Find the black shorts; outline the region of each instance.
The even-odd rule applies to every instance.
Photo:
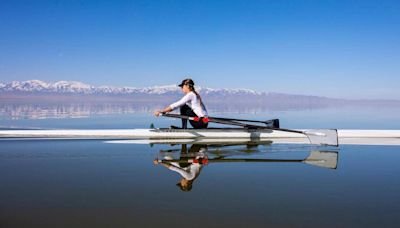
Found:
[[[191,117],[197,117],[197,116],[193,111],[188,105],[182,105],[180,109],[180,114],[183,115]],[[192,127],[196,129],[207,128],[209,122],[205,123],[200,119],[200,121],[196,121],[190,120],[189,121]]]

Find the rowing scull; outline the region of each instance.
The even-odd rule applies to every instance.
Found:
[[[54,130],[0,130],[0,138],[82,138],[92,138],[125,139],[187,139],[202,138],[225,139],[272,139],[281,138],[296,139],[307,138],[303,135],[290,132],[285,132],[276,130],[264,129],[223,128],[195,129],[164,129],[161,128],[157,129],[118,129],[86,130],[76,129]],[[316,130],[304,130],[311,133],[314,132],[327,135],[317,136],[322,139],[319,144],[337,145],[337,138],[336,131]],[[323,141],[326,137],[327,141]]]

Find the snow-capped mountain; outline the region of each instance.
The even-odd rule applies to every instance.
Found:
[[[88,94],[111,94],[118,95],[141,94],[153,95],[170,94],[175,94],[180,93],[180,88],[175,85],[170,85],[146,87],[142,88],[130,87],[99,86],[98,87],[76,81],[60,81],[52,83],[46,82],[39,80],[29,80],[27,81],[14,81],[7,83],[0,83],[0,92],[32,92],[39,93],[60,93],[65,94],[65,93]],[[208,95],[262,95],[263,93],[248,89],[218,89],[197,87],[197,90],[203,94]]]
[[[131,87],[99,86],[95,86],[76,81],[60,81],[52,83],[39,80],[30,80],[26,81],[14,81],[6,83],[0,81],[0,97],[2,101],[29,101],[38,104],[42,102],[52,101],[57,103],[66,102],[132,102],[148,104],[156,104],[160,103],[164,104],[175,101],[182,96],[181,89],[176,85],[153,86],[141,88]],[[354,104],[369,105],[381,105],[398,106],[400,101],[394,100],[353,100],[329,98],[320,96],[302,95],[268,92],[260,92],[249,89],[231,89],[195,87],[210,107],[214,106],[227,105],[243,108],[244,107],[276,107],[280,109],[289,108],[323,108],[334,105],[336,107],[342,105]]]
[[[38,80],[29,80],[27,81],[13,81],[9,83],[1,83],[0,87],[0,91],[17,92],[83,92],[91,90],[91,86],[84,84],[85,83],[71,81],[71,82],[64,81],[60,81],[55,83],[48,83]]]

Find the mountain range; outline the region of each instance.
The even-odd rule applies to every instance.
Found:
[[[27,81],[15,81],[4,83],[0,83],[0,101],[5,102],[27,102],[34,103],[53,102],[57,103],[68,102],[106,102],[110,103],[125,102],[145,104],[162,105],[175,101],[181,97],[182,93],[180,89],[177,85],[169,85],[138,88],[134,87],[95,86],[76,81],[60,81],[52,83],[39,80],[29,80]],[[216,107],[223,105],[239,110],[247,107],[288,109],[295,108],[321,108],[330,106],[353,105],[377,105],[400,106],[400,101],[396,100],[359,100],[341,99],[310,95],[300,95],[269,92],[261,92],[249,89],[231,89],[196,87],[203,99],[208,105]]]

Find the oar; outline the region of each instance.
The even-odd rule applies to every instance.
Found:
[[[230,121],[246,122],[253,123],[262,123],[268,126],[273,126],[271,127],[279,128],[279,119],[272,119],[264,121],[256,120],[241,119],[231,118],[212,117],[211,117],[208,117],[215,120]]]
[[[191,117],[183,115],[176,114],[164,113],[162,116],[174,118],[186,119],[196,121],[211,122],[221,124],[230,125],[243,127],[249,129],[264,129],[282,131],[286,132],[297,133],[305,135],[309,140],[311,144],[338,146],[338,138],[337,129],[324,129],[306,130],[304,131],[273,127],[262,126],[250,124],[241,123],[236,121],[232,121],[216,119],[212,117],[203,118],[195,117]]]
[[[272,127],[279,128],[279,119],[274,119],[263,121],[258,120],[238,119],[229,118],[213,117],[208,117],[203,119],[203,121],[208,122],[213,122],[223,124],[233,125],[240,126],[254,126],[248,124],[242,123],[239,122],[259,123],[262,123],[268,126]],[[196,121],[200,121],[200,118],[196,117],[191,117],[177,114],[165,113],[164,112],[163,116],[177,118],[187,119]],[[259,125],[254,125],[257,126]]]
[[[299,163],[299,162],[315,166],[326,168],[335,169],[337,168],[338,154],[337,152],[327,151],[312,151],[308,157],[304,159],[255,159],[239,158],[209,159],[206,160],[207,163],[223,163],[244,162],[255,163],[259,162],[268,163]],[[159,162],[166,163],[176,162],[179,163],[193,163],[195,159],[191,158],[184,159],[164,160],[158,160]]]

